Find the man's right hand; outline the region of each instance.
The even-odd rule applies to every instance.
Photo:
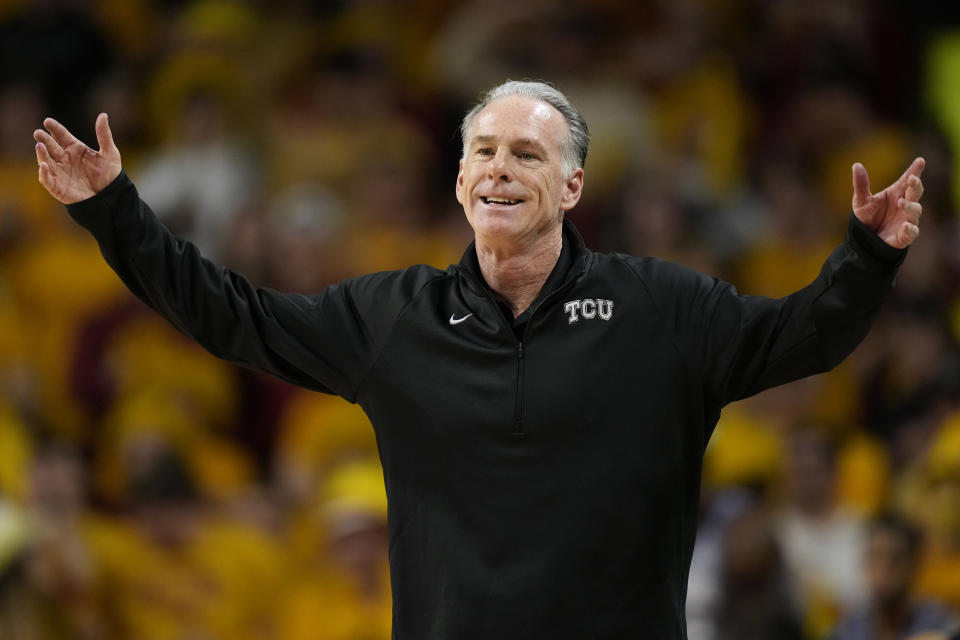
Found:
[[[95,151],[73,136],[63,125],[51,118],[46,118],[43,123],[45,130],[39,128],[34,132],[40,182],[54,198],[65,204],[70,204],[84,200],[94,195],[108,185],[119,175],[122,165],[119,151],[114,143],[106,114],[101,113],[96,120],[96,134],[100,150]]]

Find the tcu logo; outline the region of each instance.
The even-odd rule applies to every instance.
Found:
[[[592,319],[598,316],[605,321],[612,317],[614,302],[610,300],[598,299],[586,299],[569,301],[564,304],[564,310],[568,315],[569,324],[576,322],[582,317],[586,319]]]

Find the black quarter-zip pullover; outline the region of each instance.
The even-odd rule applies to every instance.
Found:
[[[846,241],[831,254],[816,281],[794,294],[778,300],[739,295],[731,285],[663,260],[590,252],[572,225],[564,222],[564,258],[570,265],[548,282],[517,334],[484,283],[470,248],[462,263],[441,271],[424,265],[347,280],[308,297],[252,287],[242,276],[204,260],[192,245],[174,238],[156,219],[123,173],[92,199],[67,207],[72,216],[95,235],[105,258],[134,293],[215,355],[360,404],[374,426],[388,494],[389,555],[394,603],[393,637],[398,640],[685,638],[684,606],[705,445],[725,403],[834,366],[863,338],[906,252],[889,247],[852,216]]]

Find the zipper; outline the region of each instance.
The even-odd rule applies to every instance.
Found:
[[[512,435],[521,437],[527,435],[523,428],[524,416],[524,396],[523,392],[524,386],[524,342],[528,340],[530,328],[539,309],[574,286],[580,280],[579,276],[565,283],[548,295],[535,307],[531,311],[530,317],[524,329],[522,337],[517,342],[517,374],[514,421]],[[508,329],[512,334],[514,329],[508,325]]]
[[[513,435],[520,436],[524,435],[523,426],[523,393],[524,371],[524,361],[523,342],[521,339],[517,346],[517,376],[513,432]]]
[[[545,297],[532,311],[522,337],[516,342],[517,368],[515,391],[515,405],[512,435],[522,437],[527,435],[523,428],[524,412],[523,400],[524,378],[524,343],[527,339],[534,317],[539,309],[574,286],[583,276],[583,272],[572,279],[566,282]],[[503,316],[496,301],[485,287],[480,288],[493,306],[496,314],[500,318],[509,335],[514,336],[513,328]],[[469,272],[465,271],[468,277],[472,278]]]

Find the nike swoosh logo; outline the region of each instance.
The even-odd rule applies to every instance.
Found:
[[[455,325],[461,323],[473,315],[472,313],[465,315],[461,318],[455,318],[455,314],[452,314],[449,320],[450,325]]]

